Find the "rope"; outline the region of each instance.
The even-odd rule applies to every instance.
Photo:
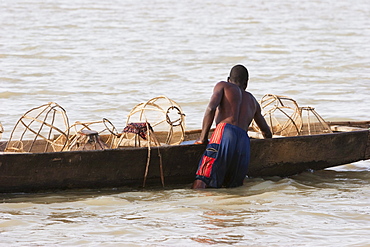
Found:
[[[148,145],[148,152],[147,159],[144,176],[143,183],[143,187],[145,187],[148,173],[151,157],[151,143],[152,133],[151,128],[148,122],[146,122],[148,138],[147,147]],[[160,171],[161,183],[164,188],[164,176],[162,163],[162,159],[159,148],[159,144],[158,147],[158,153],[160,164],[159,163]],[[154,142],[157,142],[155,136],[153,136],[154,138]],[[138,136],[138,134],[135,135]]]

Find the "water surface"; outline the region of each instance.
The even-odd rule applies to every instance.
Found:
[[[250,74],[249,90],[259,99],[265,94],[270,93],[292,97],[302,106],[312,106],[327,120],[369,120],[370,90],[370,5],[367,0],[319,1],[240,1],[201,1],[139,1],[1,0],[0,7],[0,119],[5,129],[3,139],[8,138],[11,130],[20,116],[28,110],[51,101],[56,102],[66,109],[70,122],[100,120],[107,117],[119,130],[125,126],[127,115],[135,105],[163,94],[179,103],[186,114],[187,129],[200,128],[203,113],[215,82],[226,79],[231,66],[241,63],[248,67]],[[0,243],[5,246],[172,246],[176,245],[185,246],[367,246],[370,241],[370,195],[369,160],[328,170],[309,172],[288,178],[250,178],[241,188],[200,191],[191,191],[188,185],[173,188],[133,191],[126,188],[112,188],[101,190],[84,190],[29,194],[0,194]]]

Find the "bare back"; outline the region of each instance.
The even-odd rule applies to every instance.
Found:
[[[240,87],[236,84],[229,82],[222,81],[217,83],[205,112],[203,119],[202,130],[200,137],[195,143],[208,143],[208,135],[214,119],[216,124],[223,123],[228,123],[241,128],[247,132],[249,126],[253,119],[255,120],[262,133],[265,138],[271,138],[272,136],[270,129],[261,113],[261,109],[258,103],[252,94],[243,90],[246,88],[246,84],[242,87]]]
[[[219,82],[214,89],[216,94],[218,90],[221,92],[222,96],[221,100],[218,105],[215,118],[216,124],[223,122],[224,123],[228,123],[239,127],[247,131],[248,128],[255,115],[258,108],[256,100],[253,95],[243,90],[235,84],[227,82]]]

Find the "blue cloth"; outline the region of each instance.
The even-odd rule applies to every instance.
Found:
[[[243,185],[243,182],[246,176],[250,159],[250,140],[246,131],[236,126],[230,124],[220,123],[216,128],[204,153],[202,158],[199,163],[196,179],[200,179],[206,183],[208,187],[213,187],[218,188],[223,186],[228,187],[235,187]]]

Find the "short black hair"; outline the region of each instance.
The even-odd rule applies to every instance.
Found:
[[[246,67],[242,65],[236,65],[231,69],[229,79],[234,82],[242,85],[246,83],[249,79],[249,75],[248,71]]]

